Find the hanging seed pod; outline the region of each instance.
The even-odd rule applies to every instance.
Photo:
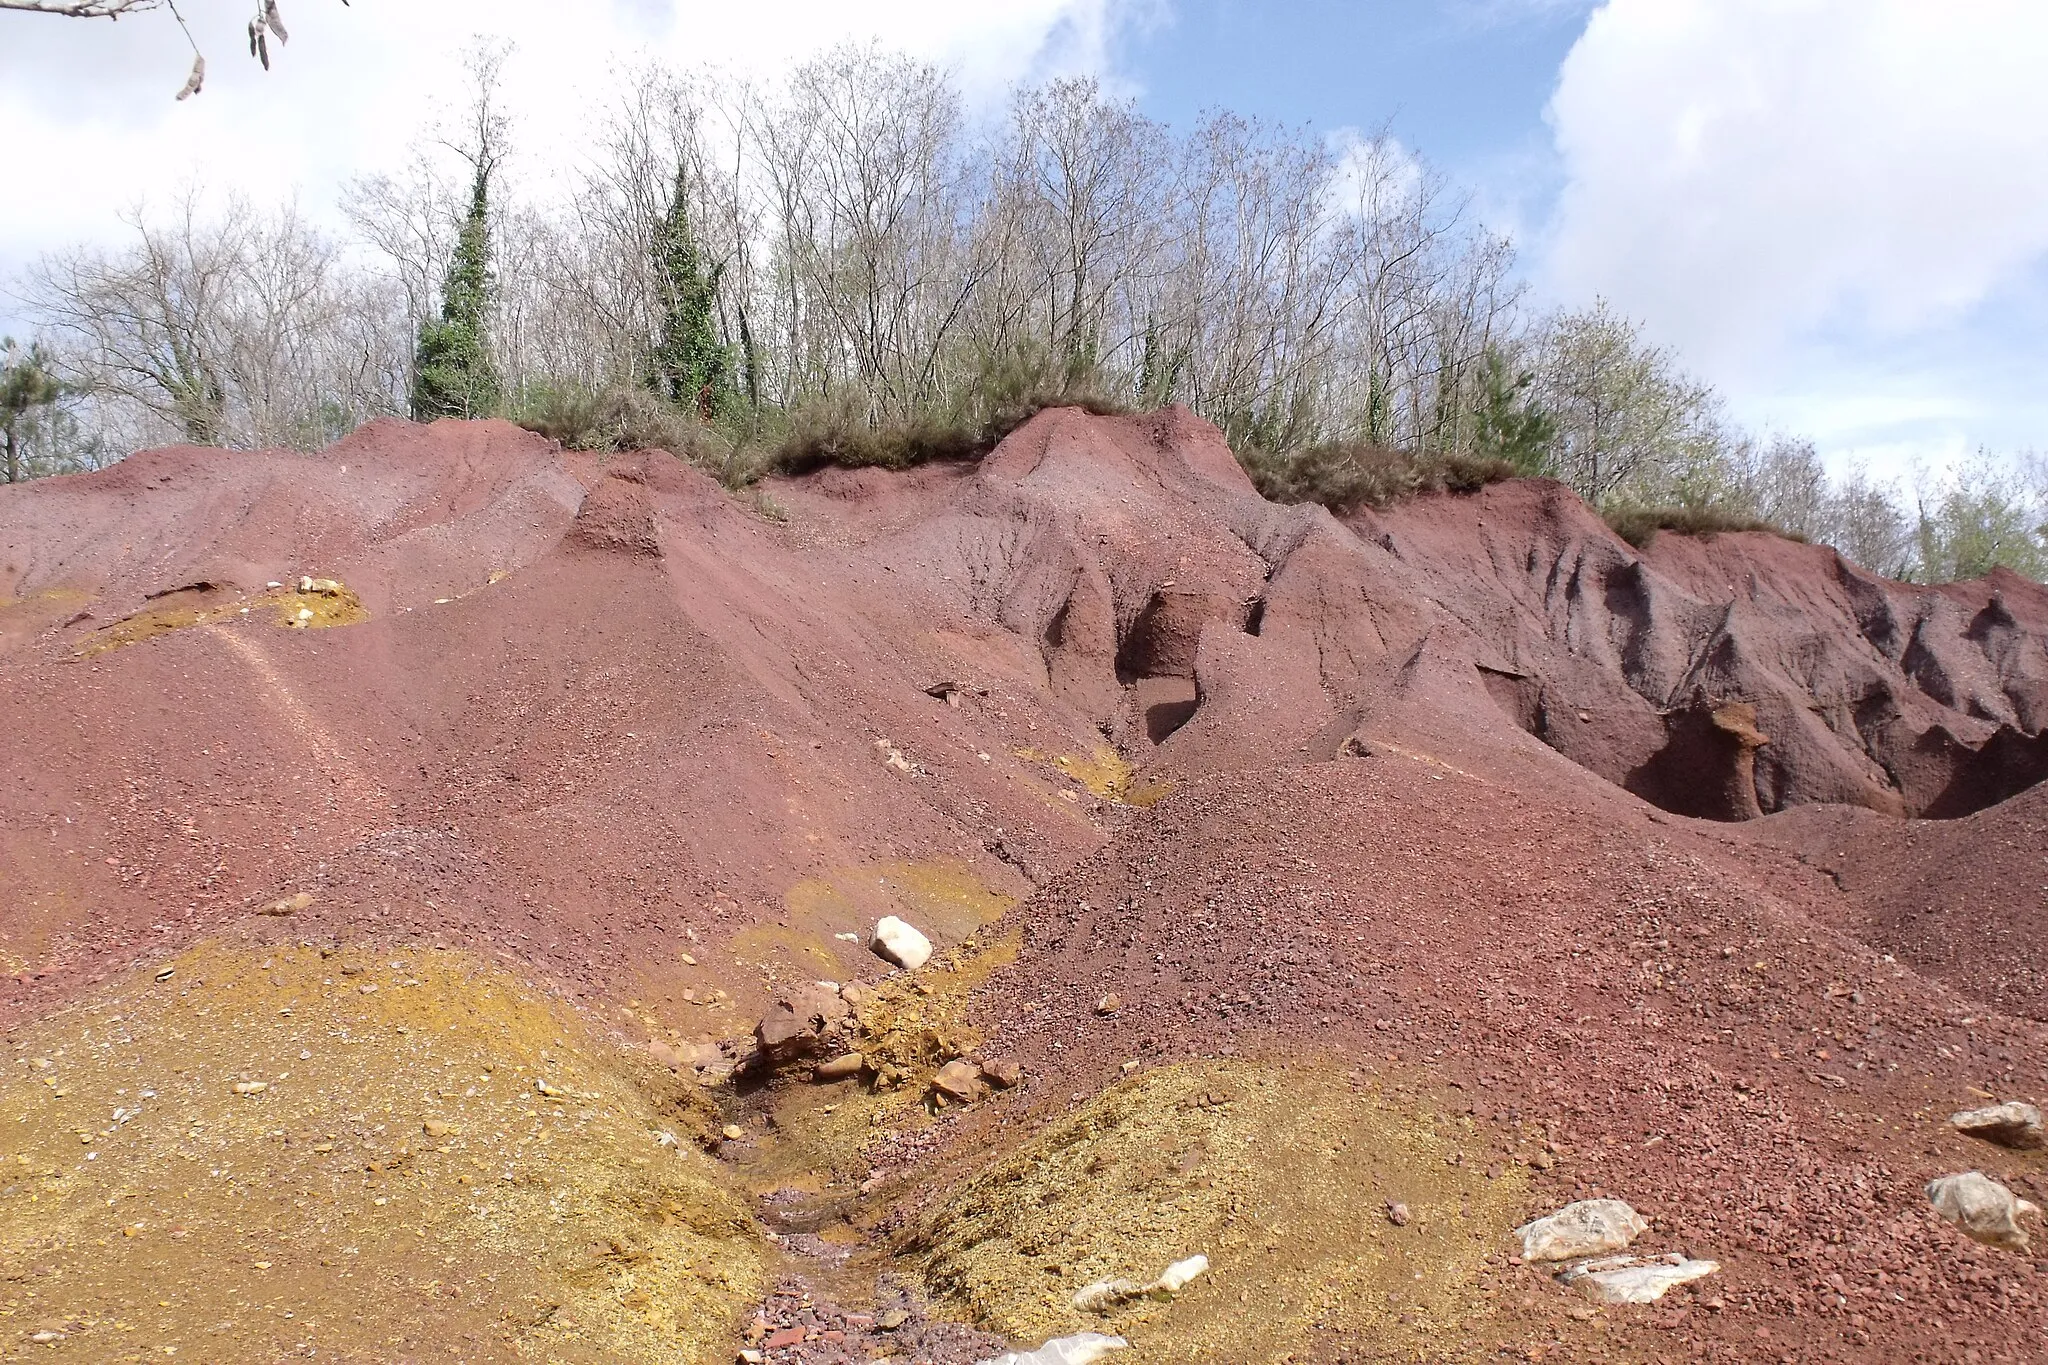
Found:
[[[203,55],[195,54],[195,59],[187,80],[176,96],[177,100],[182,101],[200,92],[205,78],[206,64]]]

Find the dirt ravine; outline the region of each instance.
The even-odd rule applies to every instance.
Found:
[[[1933,1213],[1925,1183],[1971,1169],[2048,1205],[2048,1157],[1957,1133],[1955,1111],[2048,1092],[2048,588],[2007,575],[1932,589],[1878,580],[1826,550],[1749,533],[1626,546],[1562,486],[1526,480],[1345,517],[1261,500],[1213,427],[1177,409],[1135,418],[1045,412],[978,464],[817,473],[741,501],[666,453],[584,456],[502,423],[373,423],[325,453],[148,451],[105,471],[0,490],[0,1359],[972,1363],[1080,1331],[1121,1334],[1121,1361],[2037,1361],[2048,1302],[2048,1227],[2022,1251],[1974,1242]],[[1648,1305],[1603,1305],[1519,1260],[1516,1225],[1593,1196],[1626,1199],[1650,1224],[1631,1251],[1712,1260],[1719,1270]],[[1198,1253],[1210,1267],[1178,1293],[1074,1306],[1085,1285],[1151,1278]],[[904,971],[869,950],[875,923],[893,914],[928,937],[932,962]]]

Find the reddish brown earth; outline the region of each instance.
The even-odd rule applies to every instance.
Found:
[[[882,978],[885,965],[843,938],[898,912],[941,945],[1013,943],[960,999],[981,1055],[1022,1062],[1025,1085],[929,1123],[877,1111],[857,1150],[888,1205],[850,1219],[905,1276],[939,1235],[922,1223],[1025,1136],[1141,1076],[1207,1057],[1308,1067],[1472,1125],[1458,1164],[1511,1187],[1521,1217],[1593,1192],[1624,1196],[1655,1221],[1657,1246],[1721,1261],[1722,1274],[1653,1308],[1589,1311],[1487,1242],[1470,1321],[1408,1315],[1398,1359],[2034,1360],[2048,1297],[2039,1224],[2031,1255],[1980,1248],[1930,1216],[1919,1187],[1934,1175],[1979,1168],[2048,1203],[2048,1165],[1951,1134],[1945,1116],[1978,1098],[2048,1100],[2048,806],[2048,589],[2008,575],[1930,590],[1874,579],[1825,550],[1755,535],[1661,538],[1638,554],[1560,485],[1531,480],[1346,518],[1260,500],[1213,428],[1175,410],[1142,419],[1042,414],[976,467],[824,472],[767,489],[778,522],[659,452],[600,461],[499,424],[373,424],[321,456],[158,450],[98,474],[0,489],[0,1018],[17,1035],[201,939],[444,945],[493,956],[578,1005],[599,1030],[728,1042],[799,982]],[[819,1278],[815,1306],[791,1280],[734,1325],[807,1331],[779,1360],[871,1359],[875,1292],[792,1257]],[[369,619],[338,629],[286,630],[236,605],[305,575],[346,583]],[[1373,1360],[1397,1348],[1338,1313],[1285,1348],[1302,1361]],[[987,1337],[927,1324],[920,1305],[904,1358],[973,1360]],[[800,1122],[770,1091],[712,1094],[749,1127]],[[1357,1237],[1379,1228],[1385,1191],[1359,1189]],[[725,1153],[764,1196],[789,1172]],[[257,912],[298,890],[314,901],[286,917]]]

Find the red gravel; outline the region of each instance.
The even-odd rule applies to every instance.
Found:
[[[1972,1095],[2048,1099],[2042,789],[1994,805],[2048,771],[2048,591],[2007,576],[1934,591],[1878,582],[1819,550],[1752,536],[1662,539],[1640,556],[1556,485],[1523,482],[1350,519],[1259,500],[1212,429],[1176,411],[1133,420],[1045,414],[979,467],[824,473],[770,489],[788,523],[769,523],[667,456],[575,456],[502,424],[372,425],[321,457],[175,450],[0,495],[0,873],[0,1022],[44,1012],[129,961],[150,961],[207,932],[437,939],[495,950],[593,1005],[635,996],[667,1013],[739,930],[819,936],[858,927],[784,897],[799,880],[895,860],[956,859],[1023,904],[1024,953],[981,1000],[993,1044],[1031,1069],[1023,1094],[968,1113],[963,1135],[1019,1104],[1102,1084],[1126,1058],[1330,1048],[1563,1148],[1544,1195],[1620,1194],[1725,1271],[1713,1291],[1633,1318],[1624,1343],[1647,1359],[2038,1360],[2043,1261],[1979,1248],[1933,1221],[1918,1188],[1929,1176],[1976,1166],[2045,1197],[2043,1164],[1953,1137],[1941,1120]],[[203,579],[212,603],[305,573],[340,577],[364,597],[368,624],[305,634],[234,620],[79,659],[90,632]],[[1106,737],[1173,794],[1145,811],[1096,799],[1023,750],[1085,759]],[[800,1302],[766,1324],[867,1349],[864,1327]],[[250,912],[301,887],[317,902],[288,921]],[[719,977],[750,1006],[773,988],[751,968]],[[859,946],[838,945],[841,979],[881,969]],[[956,707],[925,693],[937,681],[966,683]]]

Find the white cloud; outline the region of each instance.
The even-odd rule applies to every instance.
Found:
[[[940,0],[753,0],[743,5],[679,4],[674,0],[385,0],[287,0],[282,7],[293,36],[267,75],[245,56],[247,0],[186,0],[182,7],[210,61],[206,92],[182,104],[171,101],[191,59],[172,19],[162,11],[111,23],[0,13],[0,126],[9,130],[9,185],[0,198],[0,288],[39,252],[118,231],[117,213],[142,198],[164,198],[189,182],[269,201],[295,193],[316,216],[331,218],[336,189],[348,177],[399,165],[420,129],[461,94],[460,52],[477,33],[508,39],[516,46],[503,77],[523,156],[513,169],[536,179],[573,159],[621,64],[643,56],[764,75],[842,40],[878,41],[954,69],[972,99],[992,99],[1015,80],[1050,74],[1107,72],[1118,24],[1151,14],[1157,0],[1007,0],[1000,5]]]
[[[2035,375],[2048,360],[2041,312],[2017,318],[1997,304],[2048,256],[2048,4],[2025,0],[1607,0],[1565,62],[1548,112],[1565,178],[1541,262],[1544,291],[1566,301],[1606,294],[1748,405],[1795,421],[1804,406],[1839,427],[1858,384],[1879,400],[1901,382],[1919,413],[1949,412],[1949,437],[1973,420],[2000,426],[2001,397],[1963,379],[1964,372],[2003,338],[2032,349]],[[1864,437],[1877,441],[1885,423],[1873,404]]]

